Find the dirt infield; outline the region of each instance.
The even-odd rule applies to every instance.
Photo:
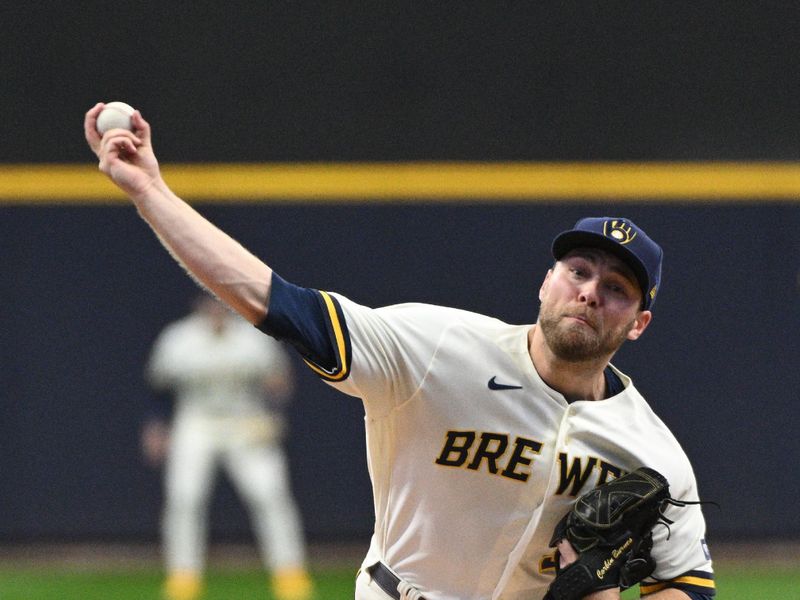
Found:
[[[20,544],[0,545],[0,568],[62,568],[80,570],[110,569],[115,570],[156,568],[161,565],[160,548],[155,544],[87,543],[59,544]],[[712,545],[713,558],[719,566],[783,566],[800,568],[800,541],[717,543]],[[336,567],[357,569],[368,547],[368,542],[358,543],[348,543],[310,544],[309,549],[309,563],[318,568]],[[259,568],[260,564],[255,547],[247,544],[211,544],[209,551],[208,566],[223,568]]]

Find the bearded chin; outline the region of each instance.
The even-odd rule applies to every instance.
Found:
[[[601,351],[599,340],[596,335],[593,337],[584,332],[574,330],[562,331],[555,327],[548,330],[548,326],[543,326],[543,331],[545,339],[550,349],[556,357],[564,361],[571,362],[583,362],[587,360],[597,358]]]
[[[568,362],[583,362],[612,356],[619,349],[626,339],[626,334],[619,332],[602,337],[578,325],[570,327],[559,327],[558,320],[548,318],[541,314],[537,325],[541,327],[546,343],[555,356],[561,360]]]

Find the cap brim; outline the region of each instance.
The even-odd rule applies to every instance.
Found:
[[[644,304],[644,298],[650,286],[647,271],[644,265],[637,256],[624,246],[607,238],[603,235],[591,232],[573,230],[562,233],[555,238],[552,245],[552,252],[555,259],[559,260],[571,250],[581,247],[594,247],[607,251],[621,259],[632,271],[640,287]]]

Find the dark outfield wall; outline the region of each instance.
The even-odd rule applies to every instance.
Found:
[[[39,3],[2,9],[2,74],[0,162],[89,162],[80,131],[83,112],[98,99],[122,99],[141,107],[156,128],[157,147],[163,161],[379,160],[469,159],[474,160],[797,160],[798,142],[796,54],[790,9],[742,8],[719,15],[701,7],[588,8],[586,4],[479,3],[474,7],[377,4],[368,9],[335,5],[236,9],[228,5],[211,14],[170,7],[119,7]],[[708,510],[712,539],[800,534],[790,498],[798,497],[797,389],[798,212],[795,204],[654,204],[645,199],[632,205],[515,204],[336,206],[291,205],[203,207],[208,214],[296,282],[339,291],[370,305],[415,300],[457,305],[520,323],[534,319],[537,287],[548,265],[548,241],[582,214],[623,212],[643,224],[667,248],[664,283],[651,330],[617,357],[674,431],[693,459],[704,496],[721,502],[722,511]],[[158,524],[159,475],[143,466],[138,453],[138,424],[148,397],[140,373],[149,345],[161,326],[183,313],[194,288],[129,206],[5,206],[0,207],[1,312],[0,537],[7,540],[83,538],[155,538]],[[373,522],[359,402],[336,394],[302,370],[290,444],[295,489],[311,538],[366,538]],[[233,537],[247,535],[247,523],[226,486],[214,506],[216,532]]]
[[[140,374],[149,345],[162,324],[182,314],[193,287],[130,208],[7,208],[0,210],[0,230],[5,267],[2,280],[3,384],[1,533],[3,537],[146,536],[155,532],[160,494],[157,475],[143,466],[137,451],[138,422],[148,399]],[[638,385],[679,438],[694,462],[704,496],[720,501],[724,509],[707,511],[716,537],[800,534],[792,505],[783,501],[799,492],[794,465],[799,454],[796,408],[800,377],[796,364],[797,316],[796,208],[751,206],[694,208],[637,205],[623,211],[647,227],[666,249],[664,286],[656,304],[655,321],[644,338],[624,349],[615,362],[634,375]],[[342,292],[368,305],[414,300],[448,304],[496,315],[514,323],[534,319],[538,285],[549,263],[548,240],[589,208],[549,206],[304,207],[290,206],[207,208],[203,211],[271,262],[280,273],[298,282]],[[367,534],[372,520],[359,401],[337,394],[303,370],[297,405],[291,415],[293,436],[290,443],[295,489],[312,537],[358,536]],[[231,498],[216,505],[227,516],[216,523],[221,532],[241,532],[246,524]],[[599,206],[590,211],[604,214],[617,207]]]
[[[204,11],[184,3],[39,2],[7,3],[0,11],[2,93],[0,97],[0,162],[84,161],[88,155],[77,133],[85,110],[99,100],[124,100],[142,109],[157,129],[157,146],[164,161],[201,161],[468,159],[579,159],[797,159],[798,147],[797,10],[793,3],[704,4],[548,2],[422,2],[225,3]]]

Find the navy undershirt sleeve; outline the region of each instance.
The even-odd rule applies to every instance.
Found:
[[[612,397],[620,393],[624,390],[624,385],[619,376],[615,373],[611,367],[606,367],[604,371],[604,375],[606,383],[607,395],[608,398]]]
[[[300,287],[288,282],[273,272],[272,277],[270,299],[266,318],[256,327],[276,339],[285,341],[293,345],[303,357],[321,366],[332,368],[336,365],[337,360],[330,336],[320,293],[315,289]]]

